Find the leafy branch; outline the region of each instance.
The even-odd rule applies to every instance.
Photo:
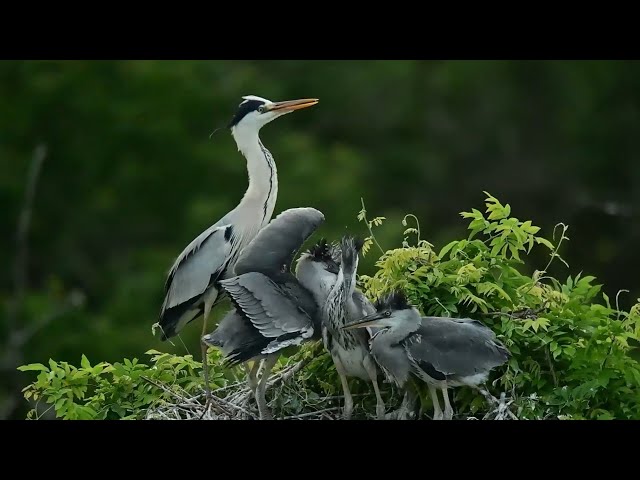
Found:
[[[384,217],[376,217],[371,220],[368,220],[367,215],[367,211],[364,202],[363,198],[361,198],[361,202],[362,208],[358,214],[357,219],[362,222],[364,222],[367,227],[369,234],[369,236],[364,239],[364,243],[362,249],[363,256],[367,254],[371,247],[373,243],[377,246],[382,254],[384,254],[383,248],[381,247],[372,231],[372,227],[375,226],[377,227],[381,225],[386,218]]]

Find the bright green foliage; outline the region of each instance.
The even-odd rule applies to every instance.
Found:
[[[513,354],[508,364],[494,372],[490,388],[496,396],[503,391],[514,398],[518,418],[609,419],[640,419],[640,300],[626,313],[613,304],[592,276],[576,275],[561,281],[546,273],[554,260],[564,262],[557,252],[566,237],[567,227],[561,224],[555,230],[560,233],[557,243],[538,235],[539,227],[511,216],[511,208],[487,193],[485,213],[475,209],[460,215],[470,221],[468,238],[448,243],[438,251],[428,242],[422,239],[418,219],[412,215],[404,216],[402,247],[383,252],[372,231],[384,222],[384,216],[368,220],[364,202],[357,218],[365,224],[369,233],[364,254],[370,254],[373,244],[382,251],[374,276],[360,276],[362,288],[371,300],[398,287],[403,288],[418,308],[426,315],[469,316],[479,319],[492,328]],[[84,355],[79,369],[64,362],[28,365],[19,369],[39,372],[36,382],[24,389],[26,399],[44,400],[55,408],[56,416],[64,418],[144,418],[146,410],[157,403],[202,394],[201,364],[188,356],[181,357],[151,350],[151,367],[128,359],[123,363],[90,365]],[[318,344],[305,346],[294,356],[281,359],[274,372],[304,360],[306,367],[295,375],[294,386],[281,385],[273,396],[272,407],[285,416],[299,414],[321,396],[341,395],[340,383],[327,353]],[[469,389],[455,389],[455,404],[461,417],[488,411],[484,399]],[[221,387],[242,370],[222,371],[219,352],[211,351],[212,388]],[[373,411],[374,399],[369,383],[353,381],[353,394],[363,394],[356,403],[356,413]],[[549,253],[549,263],[542,269],[526,275],[524,261],[533,248],[545,248]],[[388,408],[399,401],[388,385],[382,385]],[[413,246],[409,240],[414,234],[417,240]],[[415,227],[409,226],[409,218],[415,222]]]
[[[201,363],[194,360],[191,355],[179,356],[151,350],[145,353],[151,356],[151,366],[139,363],[138,359],[125,359],[123,363],[110,364],[105,362],[92,366],[84,354],[79,368],[64,362],[49,361],[48,366],[41,364],[32,364],[20,367],[21,371],[39,371],[36,381],[23,389],[25,398],[37,401],[43,400],[53,408],[57,417],[65,419],[143,419],[147,409],[158,402],[173,401],[200,393],[202,388]],[[221,370],[215,366],[210,375],[212,388],[224,386],[227,380]],[[210,353],[210,364],[219,364],[219,352],[215,351]],[[36,409],[29,411],[28,418],[37,418]]]
[[[376,263],[378,270],[372,277],[362,275],[361,280],[367,294],[373,298],[399,287],[404,289],[416,305],[427,315],[470,316],[480,319],[493,329],[514,354],[507,367],[497,372],[501,376],[495,387],[516,394],[519,418],[640,418],[640,364],[635,360],[640,330],[640,303],[626,313],[611,306],[609,299],[592,276],[570,276],[563,282],[546,274],[554,258],[563,262],[557,250],[565,237],[567,227],[563,225],[557,246],[546,238],[537,236],[540,228],[511,216],[511,208],[487,193],[485,214],[476,209],[460,214],[469,221],[469,238],[448,243],[436,253],[431,244],[419,238],[418,229],[404,232],[418,234],[416,246],[407,245],[385,252]],[[524,259],[537,244],[550,250],[550,260],[545,269],[530,276],[523,273]],[[482,399],[465,390],[460,390],[458,408],[482,406]]]

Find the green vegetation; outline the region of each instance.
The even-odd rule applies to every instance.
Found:
[[[484,212],[475,208],[461,216],[469,221],[467,238],[448,243],[439,250],[422,238],[418,219],[412,215],[405,216],[402,247],[385,251],[379,245],[374,232],[387,219],[378,216],[369,221],[364,205],[358,218],[367,228],[366,255],[371,255],[379,247],[383,253],[375,262],[377,269],[373,276],[360,275],[361,287],[371,299],[398,287],[403,288],[415,304],[427,315],[471,316],[489,324],[514,355],[507,366],[494,372],[490,389],[495,394],[503,391],[514,401],[510,409],[522,419],[562,418],[567,419],[640,419],[640,302],[626,312],[613,304],[592,276],[578,274],[561,281],[547,272],[554,262],[565,263],[559,252],[567,239],[567,226],[558,225],[556,238],[551,239],[538,235],[542,230],[530,221],[522,221],[512,216],[510,206],[487,194]],[[104,362],[94,366],[83,356],[80,368],[61,362],[49,361],[49,366],[34,363],[19,368],[24,371],[38,371],[37,380],[24,389],[26,399],[46,402],[63,418],[147,418],[150,411],[165,404],[174,405],[178,399],[202,402],[201,364],[188,355],[180,356],[151,350],[150,367],[135,360],[112,364]],[[328,355],[317,345],[308,345],[292,357],[280,359],[276,372],[299,366],[299,370],[267,395],[278,417],[295,416],[311,411],[314,400],[340,394],[339,382]],[[460,418],[487,414],[484,398],[469,389],[455,389],[454,401]],[[241,381],[242,369],[222,370],[218,351],[211,351],[213,393]],[[545,267],[528,275],[525,261],[535,248],[544,249],[550,257]],[[363,417],[373,411],[374,398],[364,383],[358,382],[355,393],[367,393],[359,404],[356,413]],[[399,403],[398,394],[385,384],[384,391],[389,406]],[[421,395],[422,404],[429,404],[427,396]],[[28,418],[35,418],[38,414],[33,409]]]

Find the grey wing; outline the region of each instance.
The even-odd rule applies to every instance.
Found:
[[[442,317],[425,317],[419,329],[405,343],[405,348],[412,359],[426,372],[438,380],[442,380],[442,376],[457,376],[464,377],[486,372],[506,362],[509,357],[509,353],[503,345],[497,340],[493,331],[478,321],[467,319],[457,319]]]
[[[165,286],[165,297],[161,312],[181,304],[205,292],[210,283],[216,280],[223,271],[229,258],[231,250],[231,243],[232,227],[228,225],[220,225],[216,224],[205,231],[192,241],[178,257],[169,272]]]
[[[234,304],[251,322],[263,337],[278,340],[269,344],[263,353],[270,353],[269,349],[278,346],[276,350],[283,347],[281,342],[286,341],[290,344],[297,344],[313,335],[314,331],[313,323],[310,315],[295,302],[276,284],[266,276],[258,272],[251,272],[245,274],[220,281],[221,286],[230,296]]]
[[[295,254],[324,220],[324,215],[318,210],[311,208],[293,208],[281,213],[259,232],[256,236],[242,251],[235,266],[235,275],[241,275],[248,272],[260,272],[267,273],[281,271],[284,265],[288,271]]]
[[[220,321],[214,331],[202,337],[202,340],[208,344],[220,348],[225,356],[232,352],[246,338],[250,336],[250,332],[251,326],[234,308],[228,312]]]

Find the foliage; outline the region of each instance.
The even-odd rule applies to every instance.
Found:
[[[451,242],[436,252],[431,244],[419,237],[419,229],[407,229],[404,233],[416,233],[416,245],[400,248],[387,251],[375,262],[379,270],[372,276],[362,276],[361,281],[368,295],[374,298],[395,288],[403,288],[414,302],[426,315],[473,316],[488,324],[505,343],[513,355],[507,366],[495,375],[501,388],[515,393],[520,416],[524,418],[640,418],[640,365],[633,357],[640,333],[640,302],[627,312],[614,307],[593,276],[574,275],[562,282],[546,273],[554,259],[565,263],[558,252],[563,241],[568,240],[566,225],[558,225],[559,238],[556,244],[538,235],[539,227],[511,216],[511,208],[487,193],[485,214],[475,208],[461,216],[469,220],[469,238]],[[549,250],[550,259],[545,268],[527,276],[523,260],[536,245]],[[473,411],[483,402],[482,398],[467,391],[460,391],[458,406]]]
[[[150,348],[184,355],[183,342],[163,343],[148,336],[162,302],[164,277],[174,258],[194,238],[236,205],[247,185],[246,165],[227,130],[210,137],[212,130],[227,123],[243,95],[252,93],[276,100],[317,96],[320,105],[276,120],[261,131],[263,142],[276,159],[280,184],[276,209],[313,205],[327,216],[321,234],[331,238],[358,227],[353,208],[363,195],[370,210],[389,219],[374,232],[383,247],[399,245],[396,226],[406,211],[417,215],[431,242],[440,245],[462,235],[457,213],[473,203],[478,190],[485,189],[520,206],[521,216],[535,219],[545,230],[561,217],[582,240],[562,255],[572,265],[582,265],[608,286],[607,294],[628,287],[633,294],[619,302],[640,296],[640,282],[631,265],[640,264],[640,222],[630,221],[629,208],[637,215],[637,187],[640,183],[637,126],[640,110],[640,61],[332,61],[270,60],[260,61],[112,60],[36,61],[0,61],[0,227],[0,249],[6,259],[0,272],[0,350],[20,336],[20,356],[5,355],[0,365],[0,417],[24,418],[20,392],[28,379],[14,368],[44,359],[79,359],[81,355],[112,362],[136,356]],[[12,325],[7,319],[14,292],[10,261],[15,251],[15,232],[33,149],[41,143],[48,148],[33,205],[24,304]],[[189,349],[199,348],[199,328],[188,328],[181,337]],[[379,249],[374,243],[360,271],[371,274]],[[86,298],[82,308],[67,309],[66,300],[76,290]],[[26,341],[20,329],[39,330]],[[56,321],[42,322],[54,312]]]
[[[376,262],[377,270],[373,276],[361,275],[360,281],[365,293],[372,299],[399,287],[404,289],[417,307],[426,315],[473,316],[490,326],[513,354],[507,365],[495,371],[491,389],[508,392],[513,398],[518,418],[619,419],[640,419],[640,366],[637,355],[640,345],[640,301],[627,312],[614,305],[592,276],[578,274],[561,281],[547,273],[554,261],[567,265],[558,252],[566,239],[567,226],[560,224],[556,229],[557,241],[540,236],[541,228],[512,216],[511,207],[487,193],[485,213],[476,209],[460,214],[469,221],[469,238],[450,242],[436,252],[432,244],[422,239],[418,219],[412,215],[405,215],[402,247],[383,252]],[[189,356],[183,357],[151,350],[151,366],[128,360],[115,364],[101,363],[92,367],[84,355],[80,368],[50,360],[49,365],[31,364],[20,369],[40,372],[36,381],[25,389],[25,398],[44,399],[55,408],[56,415],[63,418],[145,418],[147,410],[163,403],[202,394],[201,365]],[[291,382],[284,382],[272,396],[271,406],[283,416],[300,415],[320,400],[341,395],[340,383],[329,356],[318,344],[306,346],[293,356],[280,359],[275,371],[285,371],[300,362],[306,365]],[[456,406],[461,417],[487,412],[483,397],[468,389],[456,389]],[[238,379],[241,370],[222,371],[218,351],[211,352],[213,388],[224,387],[229,378]],[[354,394],[360,396],[359,413],[363,418],[373,411],[374,398],[367,383],[353,380]],[[363,202],[358,218],[367,228],[367,255],[377,243],[373,229],[382,225],[385,217],[369,219]],[[550,257],[547,266],[528,275],[524,261],[534,248],[544,248]],[[399,398],[388,384],[382,389],[388,406],[397,405]]]
[[[43,400],[53,408],[57,417],[65,419],[144,419],[146,410],[159,403],[175,401],[175,397],[189,396],[195,392],[200,392],[202,387],[201,363],[194,360],[191,355],[181,356],[151,350],[145,353],[151,356],[151,366],[139,362],[137,358],[112,364],[103,362],[92,366],[86,356],[82,356],[79,368],[64,362],[49,361],[48,366],[39,363],[22,366],[18,370],[39,372],[36,381],[26,387],[23,391],[26,399],[32,399],[37,402]],[[210,374],[212,388],[224,386],[227,380],[220,368],[214,367]],[[39,418],[37,407],[28,412],[28,418]],[[210,354],[214,365],[218,364],[219,352],[215,351]]]

